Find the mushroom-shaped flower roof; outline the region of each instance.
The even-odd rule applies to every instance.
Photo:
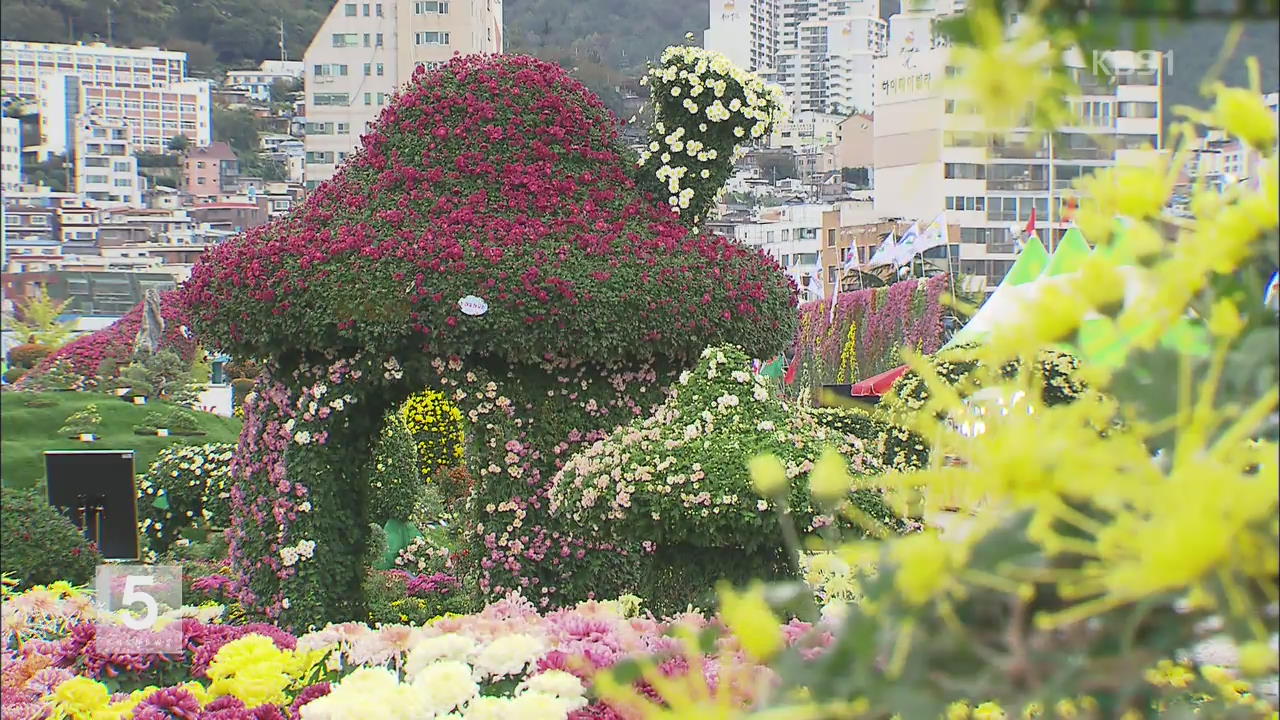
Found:
[[[723,237],[690,233],[670,210],[637,190],[618,142],[616,120],[596,97],[558,67],[527,56],[459,56],[433,71],[419,71],[364,135],[361,148],[330,181],[321,184],[291,216],[245,233],[205,254],[183,289],[183,298],[202,342],[236,354],[271,358],[286,350],[372,349],[387,353],[421,351],[450,355],[487,355],[518,363],[554,357],[603,360],[671,355],[691,356],[707,345],[730,340],[756,353],[774,352],[791,336],[794,289],[773,260]],[[468,295],[483,299],[484,306],[464,314],[459,301]]]

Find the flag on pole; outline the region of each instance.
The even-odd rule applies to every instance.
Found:
[[[781,353],[777,358],[762,367],[759,372],[761,376],[769,378],[782,378],[786,371],[787,366],[785,356]]]
[[[942,212],[928,225],[913,247],[914,253],[921,253],[935,247],[945,246],[948,242],[945,212]]]
[[[921,232],[918,223],[914,223],[903,236],[898,244],[898,248],[893,258],[893,262],[895,266],[901,266],[910,262],[918,252],[916,246],[920,241]]]
[[[833,323],[836,305],[844,273],[859,266],[856,244],[848,249],[847,256],[842,266],[837,272],[837,278],[833,289],[832,298],[829,311],[829,323]]]
[[[897,246],[893,231],[891,231],[884,241],[880,245],[869,259],[867,265],[868,269],[880,266],[892,264]]]
[[[1024,235],[1028,238],[1036,233],[1036,211],[1033,204],[1028,222],[1024,229]]]
[[[807,286],[808,291],[810,296],[810,300],[817,299],[821,299],[825,298],[825,289],[824,284],[820,276],[820,269],[816,269],[810,276]]]
[[[785,384],[790,385],[794,383],[795,381],[801,355],[798,351],[788,365],[784,379]]]

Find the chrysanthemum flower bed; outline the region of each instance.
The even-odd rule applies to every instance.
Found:
[[[721,627],[716,620],[694,612],[661,621],[636,613],[636,599],[588,603],[544,614],[517,596],[494,603],[475,615],[439,617],[427,626],[338,624],[297,636],[267,624],[225,624],[219,606],[166,613],[162,622],[180,622],[184,652],[174,655],[132,655],[101,653],[96,646],[95,608],[86,593],[63,583],[6,596],[3,614],[2,712],[5,720],[48,718],[236,720],[428,720],[441,717],[472,719],[605,719],[622,717],[592,691],[594,674],[628,660],[650,657],[663,677],[678,678],[694,673],[713,688],[725,677],[733,704],[746,707],[768,686],[769,671],[744,656],[734,635],[723,635],[707,653],[692,652],[681,636]],[[820,651],[831,636],[796,621],[786,627],[787,642]],[[659,696],[651,685],[641,682],[635,687],[651,696]]]

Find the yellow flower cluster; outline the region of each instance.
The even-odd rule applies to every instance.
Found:
[[[426,390],[410,397],[400,409],[401,416],[414,440],[417,450],[420,469],[424,479],[428,479],[441,469],[461,465],[464,455],[463,416],[459,408],[452,404],[442,393]]]
[[[240,699],[249,708],[265,705],[283,705],[290,701],[286,691],[323,659],[324,651],[298,652],[279,649],[269,637],[256,634],[250,634],[226,644],[217,653],[207,672],[211,682],[207,691],[214,697],[230,695]]]
[[[220,649],[207,670],[211,683],[206,687],[194,681],[178,685],[178,689],[186,690],[203,706],[222,696],[235,696],[250,709],[264,705],[286,706],[317,664],[323,661],[327,649],[304,652],[278,649],[270,638],[256,634],[250,634],[228,643]],[[101,683],[84,676],[76,676],[61,683],[44,700],[52,708],[52,720],[123,720],[132,716],[136,707],[161,687],[151,686],[134,691],[122,701],[112,702],[110,691]]]
[[[856,347],[856,339],[857,321],[851,321],[846,341],[842,349],[837,379],[837,383],[856,382],[858,375],[858,365]]]

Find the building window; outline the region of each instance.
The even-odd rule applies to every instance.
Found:
[[[372,63],[365,63],[363,66],[363,74],[366,78],[372,75]]]
[[[332,46],[336,48],[357,47],[359,44],[359,35],[355,33],[334,33],[332,36]]]
[[[334,153],[330,151],[313,151],[305,154],[305,162],[308,164],[333,164]]]
[[[1155,102],[1129,102],[1123,101],[1118,103],[1117,113],[1120,118],[1136,118],[1153,119],[1158,116],[1158,104]]]
[[[353,3],[347,3],[344,7],[344,13],[346,17],[355,17],[357,14],[357,5]]]
[[[1017,198],[1009,197],[987,197],[987,216],[989,220],[996,221],[1013,221],[1018,219],[1018,209]]]
[[[347,134],[349,131],[349,124],[344,122],[340,122],[336,124],[336,134]]]
[[[367,48],[371,46],[371,35],[368,33],[363,33],[363,46]]]
[[[386,100],[386,93],[377,93],[377,104],[380,106],[384,105]]]
[[[417,45],[445,45],[449,44],[449,32],[425,31],[427,32],[419,32],[415,34],[415,41]]]
[[[836,243],[836,229],[827,229],[827,247],[835,247]]]
[[[373,94],[369,92],[364,92],[363,97],[364,105],[368,106],[372,105],[372,100]]]
[[[332,133],[332,123],[307,123],[305,127],[305,132],[309,135],[326,135]]]
[[[196,184],[198,185],[202,185],[206,184],[206,178],[202,176],[196,178]]]
[[[344,64],[318,64],[314,66],[314,75],[317,77],[340,76],[344,76],[348,75],[348,66]]]
[[[428,14],[448,14],[449,10],[449,1],[427,0],[418,0],[414,5],[414,12],[419,15]]]
[[[196,165],[197,169],[204,169],[205,165],[204,161],[197,161]]]
[[[375,36],[375,47],[382,47],[384,43],[383,42],[383,34],[378,32]]]
[[[376,75],[380,77],[384,75],[384,63],[376,63]]]
[[[946,163],[944,169],[946,179],[985,179],[986,175],[986,166],[974,163]]]
[[[350,104],[349,95],[345,93],[318,93],[313,96],[313,104],[317,106],[345,106]]]
[[[382,3],[375,3],[375,14],[378,18],[383,16],[383,9]]]
[[[362,13],[364,17],[369,17],[371,13],[370,6],[368,3],[362,5]]]

